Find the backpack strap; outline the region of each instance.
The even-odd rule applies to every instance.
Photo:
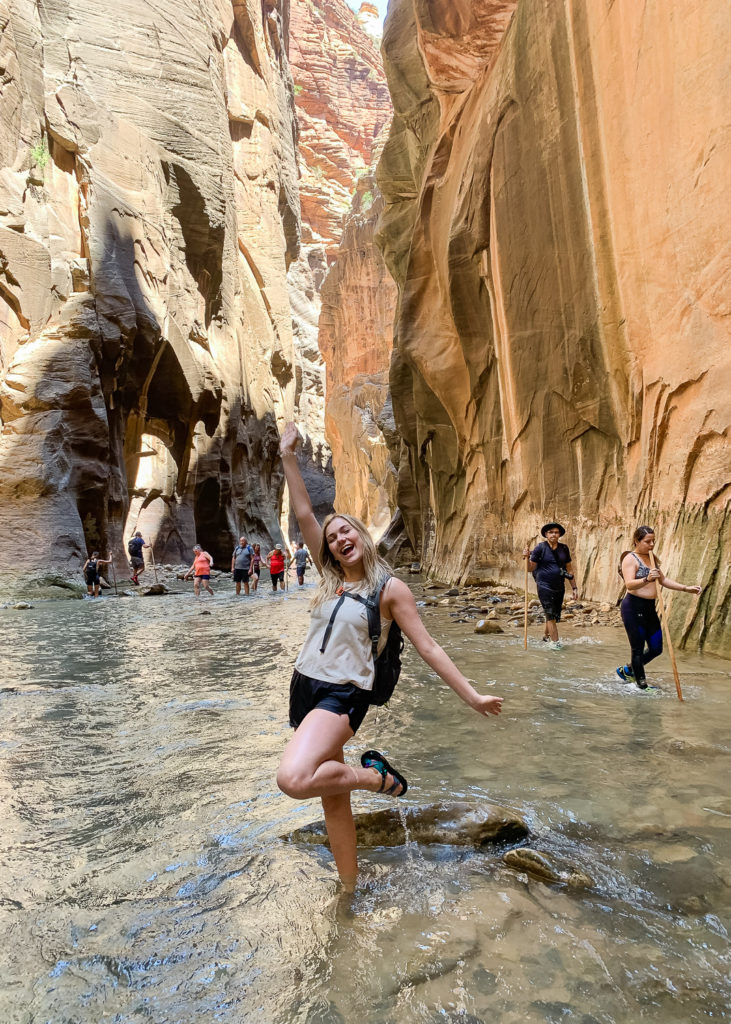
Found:
[[[371,642],[371,649],[374,662],[378,655],[378,646],[381,634],[380,599],[382,591],[391,577],[389,576],[381,582],[375,591],[366,598],[358,594],[351,593],[343,590],[340,594],[339,600],[334,607],[324,634],[322,644],[320,648],[320,653],[324,653],[331,634],[335,619],[346,597],[365,605],[368,619],[369,638]]]
[[[322,643],[320,649],[320,653],[324,653],[326,647],[329,641],[332,630],[337,613],[342,605],[346,595],[344,591],[340,596],[338,601],[334,607],[324,634]]]

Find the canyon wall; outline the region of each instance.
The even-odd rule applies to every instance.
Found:
[[[339,510],[373,512],[379,524],[389,517],[385,482],[389,475],[385,442],[376,422],[388,394],[387,371],[390,354],[390,326],[370,300],[372,287],[380,282],[391,296],[394,288],[372,243],[374,182],[369,176],[379,140],[393,113],[379,50],[344,0],[315,0],[293,4],[290,53],[299,131],[300,190],[302,209],[302,241],[300,257],[290,266],[289,281],[298,369],[298,420],[305,442],[299,461],[320,515],[330,511],[335,503]],[[375,377],[369,355],[369,398],[358,384],[353,392],[347,372],[365,349],[382,354]],[[365,283],[365,294],[343,293],[338,282],[353,271]],[[371,241],[355,242],[350,210],[355,202],[356,218]],[[362,198],[366,195],[369,212],[364,219]],[[339,332],[345,325],[358,333]],[[389,337],[384,349],[384,326]],[[330,298],[324,307],[326,289]]]
[[[731,154],[724,110],[731,26],[724,0],[675,5],[653,0],[393,0],[385,28],[383,52],[396,115],[377,175],[386,203],[378,241],[400,290],[391,381],[394,414],[403,445],[398,500],[413,542],[432,574],[450,580],[504,575],[522,579],[521,550],[549,517],[565,522],[581,589],[590,598],[614,599],[619,591],[616,562],[640,522],[654,524],[664,566],[677,579],[705,584],[700,600],[682,594],[671,597],[671,622],[678,641],[730,653],[729,570],[731,539],[729,448],[729,206]]]
[[[0,570],[79,566],[92,546],[113,551],[121,574],[127,554],[122,540],[136,527],[153,540],[157,559],[188,559],[196,537],[225,565],[240,529],[265,542],[278,537],[283,482],[277,451],[280,425],[292,414],[296,381],[286,270],[299,254],[299,221],[293,92],[287,53],[288,0],[213,0],[204,7],[193,0],[121,0],[111,9],[99,0],[4,0],[0,14],[3,86],[0,96],[0,561]]]
[[[336,509],[361,518],[378,538],[383,535],[389,526],[396,506],[396,473],[387,437],[395,433],[389,395],[389,371],[393,341],[393,325],[397,291],[375,242],[375,228],[384,204],[371,173],[360,178],[350,215],[346,219],[342,240],[322,289],[319,344],[327,366],[326,430],[336,467]]]

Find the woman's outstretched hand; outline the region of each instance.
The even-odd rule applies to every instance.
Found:
[[[477,699],[472,702],[472,706],[479,714],[486,715],[499,715],[502,709],[503,698],[489,695],[478,695]]]
[[[293,452],[295,450],[300,438],[299,432],[294,422],[288,422],[285,427],[280,439],[280,444],[279,446],[280,452],[287,451]]]

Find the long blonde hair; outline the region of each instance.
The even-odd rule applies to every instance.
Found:
[[[369,593],[373,592],[384,579],[392,575],[392,571],[389,565],[378,553],[374,542],[362,521],[347,514],[334,513],[327,516],[322,525],[322,539],[318,556],[321,573],[319,584],[311,605],[316,607],[335,597],[344,580],[344,572],[330,550],[326,537],[328,527],[334,519],[341,519],[347,522],[357,533],[363,545],[363,555],[362,559],[364,574],[363,585]]]

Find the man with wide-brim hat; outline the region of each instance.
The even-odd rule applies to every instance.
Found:
[[[559,538],[565,535],[565,528],[558,522],[552,521],[545,524],[541,529],[541,534],[545,539],[531,551],[527,547],[522,554],[528,560],[528,568],[533,574],[536,581],[538,596],[546,619],[543,639],[553,646],[559,646],[559,641],[557,625],[560,621],[565,591],[565,582],[570,580],[572,587],[572,595],[575,600],[578,595],[573,573],[569,548],[565,544],[559,543]]]

